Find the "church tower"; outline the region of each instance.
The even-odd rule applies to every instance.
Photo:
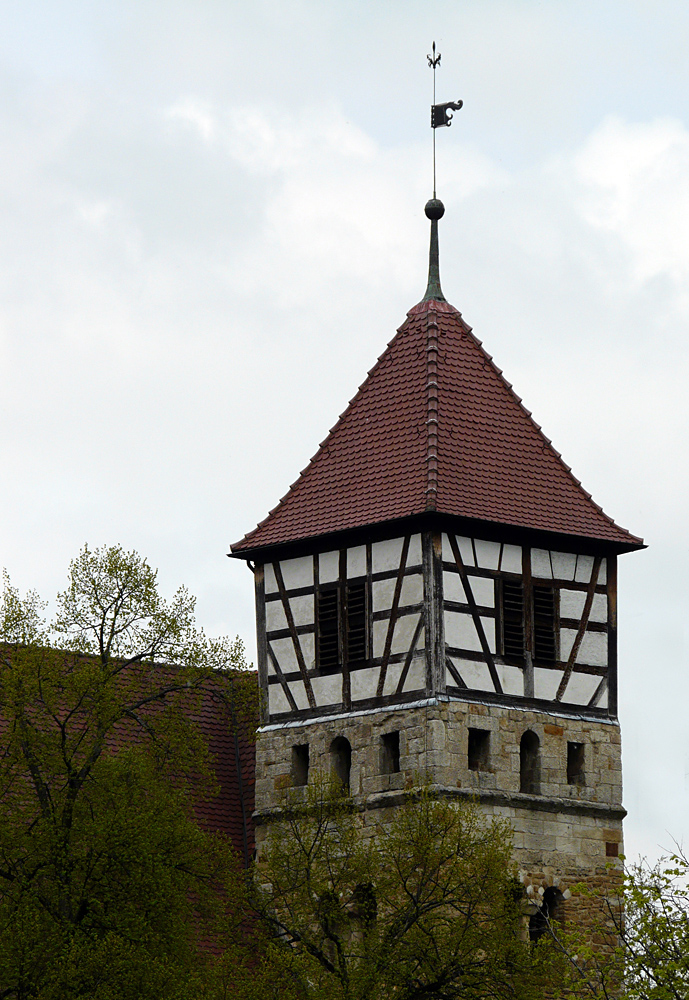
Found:
[[[445,209],[435,197],[425,207],[432,228],[428,286],[304,471],[264,521],[232,547],[232,555],[249,561],[255,576],[259,678],[264,704],[256,758],[257,841],[277,808],[318,769],[339,776],[371,821],[397,802],[418,776],[446,796],[477,798],[487,812],[511,819],[516,854],[527,890],[537,904],[553,906],[575,881],[605,886],[607,863],[621,852],[623,810],[617,696],[616,556],[643,547],[643,542],[609,518],[576,479],[458,312],[442,295],[438,264],[438,222]]]

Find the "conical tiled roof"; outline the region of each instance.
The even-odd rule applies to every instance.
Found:
[[[267,518],[231,548],[233,553],[241,556],[255,549],[290,543],[327,534],[366,527],[430,512],[542,532],[552,532],[615,545],[618,549],[636,549],[644,543],[611,520],[581,486],[457,311],[451,304],[431,297],[415,306],[307,467]]]

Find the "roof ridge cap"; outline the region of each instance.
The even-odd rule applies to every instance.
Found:
[[[437,510],[438,484],[438,428],[439,406],[438,382],[439,374],[438,370],[439,350],[438,338],[439,328],[437,317],[437,311],[433,308],[429,308],[426,315],[426,408],[427,412],[426,423],[426,502],[425,507],[427,511]]]

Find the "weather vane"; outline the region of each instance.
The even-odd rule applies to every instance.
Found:
[[[464,103],[460,100],[436,105],[436,70],[441,60],[441,53],[436,54],[436,44],[433,40],[432,47],[432,54],[427,54],[428,66],[433,69],[433,103],[431,109],[431,125],[433,132],[433,199],[436,199],[436,157],[435,130],[439,127],[450,126],[453,118],[452,112],[461,109]]]

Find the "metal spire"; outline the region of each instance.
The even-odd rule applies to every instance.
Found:
[[[436,196],[436,149],[435,130],[439,127],[451,125],[453,116],[451,112],[462,108],[462,100],[436,105],[436,70],[441,60],[441,54],[436,52],[436,44],[433,40],[432,53],[427,55],[428,65],[433,71],[433,103],[431,109],[431,124],[433,135],[433,198],[426,203],[425,213],[431,222],[431,231],[429,257],[429,271],[427,289],[422,301],[433,300],[446,301],[440,286],[439,263],[438,221],[444,214],[444,205]]]

